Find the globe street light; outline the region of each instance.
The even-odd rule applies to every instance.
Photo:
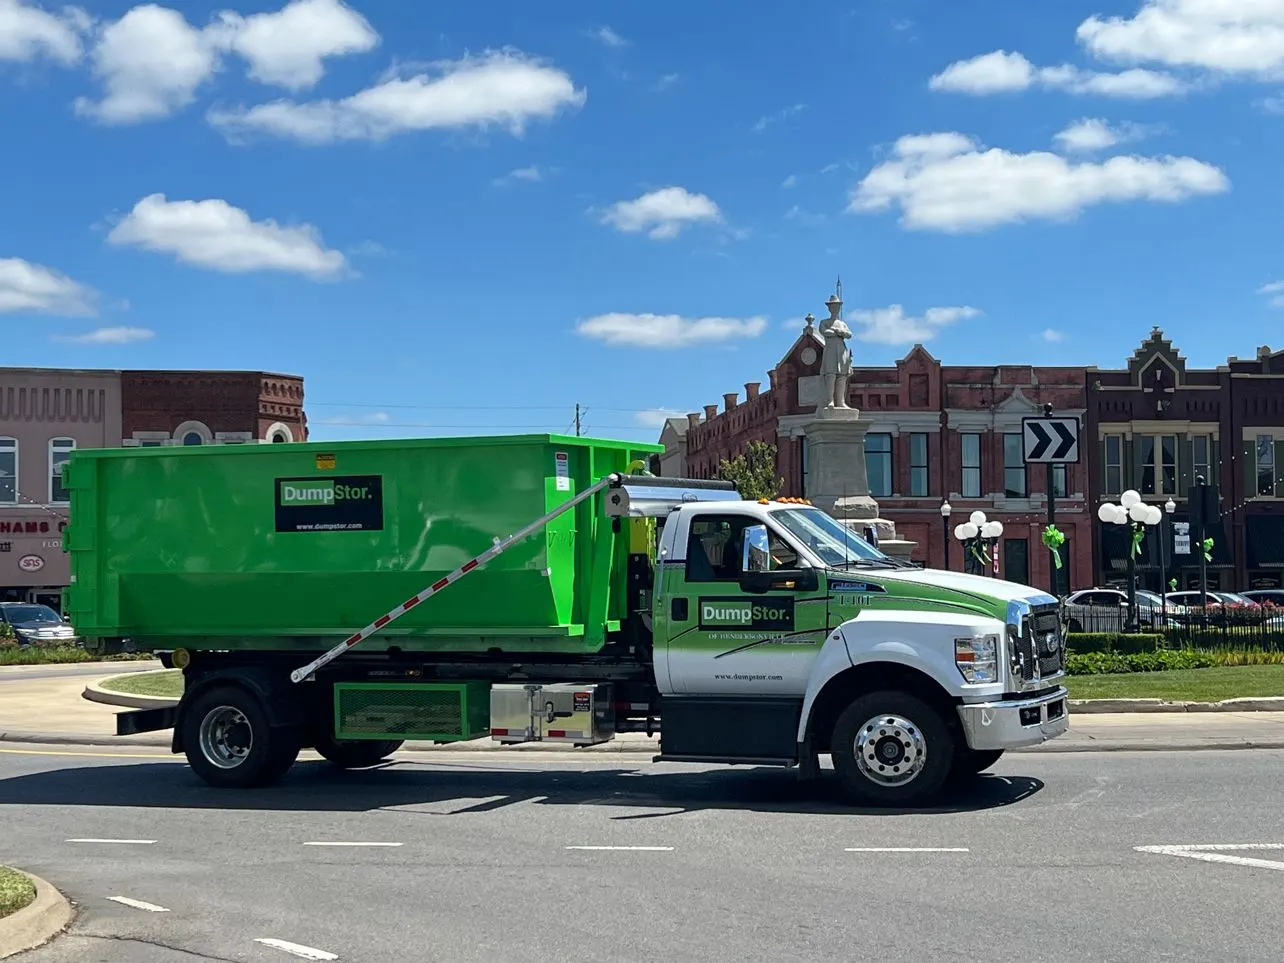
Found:
[[[1136,490],[1129,490],[1122,493],[1119,506],[1108,502],[1099,506],[1098,517],[1103,523],[1129,526],[1131,530],[1131,541],[1127,563],[1128,581],[1127,587],[1128,611],[1125,631],[1135,633],[1139,630],[1136,600],[1136,555],[1144,537],[1146,526],[1159,525],[1164,515],[1158,507],[1145,504]]]
[[[943,521],[942,530],[944,557],[943,568],[948,571],[950,567],[949,550],[949,532],[948,521],[952,511],[952,507],[946,499],[941,505],[939,510]]]
[[[954,533],[963,545],[965,564],[969,553],[992,575],[991,552],[991,544],[1003,534],[1002,522],[986,520],[985,512],[978,510],[971,513],[969,521],[956,526]]]
[[[1160,533],[1161,577],[1160,593],[1161,599],[1161,618],[1165,629],[1167,629],[1167,594],[1169,589],[1167,567],[1167,548],[1171,544],[1172,516],[1176,509],[1176,502],[1170,496],[1164,504],[1164,527]]]

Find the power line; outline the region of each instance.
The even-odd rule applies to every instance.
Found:
[[[452,424],[409,422],[385,422],[373,423],[361,421],[324,420],[314,423],[318,426],[335,427],[357,427],[369,429],[402,428],[467,429],[486,430],[507,430],[520,429],[546,431],[554,429],[557,423],[529,424]],[[596,425],[595,430],[659,430],[654,426],[634,424],[632,425]],[[562,433],[570,434],[576,427],[573,421]],[[584,430],[585,426],[581,424],[580,431]]]
[[[325,402],[306,401],[304,407],[309,408],[327,407],[334,408],[411,410],[432,411],[460,411],[479,410],[502,411],[564,411],[568,406],[562,405],[535,406],[531,405],[429,405]],[[677,410],[657,406],[653,408],[631,408],[594,406],[599,412],[628,413],[637,413],[654,410]]]

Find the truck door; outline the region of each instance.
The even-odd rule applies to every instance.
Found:
[[[772,569],[761,591],[747,591],[742,585],[742,550],[745,529],[763,523],[759,517],[730,513],[700,513],[691,517],[684,568],[673,574],[668,594],[667,657],[669,678],[673,692],[688,695],[744,695],[803,696],[812,659],[827,635],[827,596],[824,573],[813,569],[799,570],[797,554],[780,532],[768,525]]]

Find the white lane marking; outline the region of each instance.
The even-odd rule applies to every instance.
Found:
[[[104,844],[119,844],[142,845],[154,844],[157,840],[137,839],[86,838],[76,838],[66,840],[66,842],[71,843]]]
[[[301,958],[320,961],[338,960],[338,955],[329,952],[281,940],[270,938],[258,938],[254,941]]]
[[[112,896],[107,899],[130,907],[145,911],[158,913],[169,912],[167,908],[154,904],[126,897]]]
[[[1284,871],[1284,862],[1240,856],[1228,855],[1226,851],[1273,851],[1284,850],[1284,843],[1257,843],[1253,844],[1211,844],[1140,846],[1133,848],[1139,852],[1187,858],[1205,861],[1273,870]]]
[[[871,847],[867,848],[846,848],[845,852],[880,853],[955,853],[959,852],[966,853],[971,851],[967,848],[959,847]]]
[[[673,851],[674,847],[668,846],[605,846],[585,845],[565,846],[566,850],[605,851]]]
[[[303,843],[306,846],[337,847],[400,847],[404,844],[400,842],[370,842],[348,841],[311,841]]]

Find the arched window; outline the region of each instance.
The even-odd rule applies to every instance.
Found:
[[[205,424],[199,421],[188,421],[179,425],[175,430],[172,437],[178,444],[186,446],[195,446],[212,444],[214,440],[212,432]]]
[[[190,431],[184,435],[181,441],[182,445],[187,446],[198,446],[204,443],[202,436],[197,431]]]
[[[294,438],[293,433],[289,426],[280,422],[275,422],[269,426],[264,436],[265,440],[270,443],[294,443]]]
[[[49,444],[49,502],[66,504],[70,501],[69,494],[63,483],[63,468],[70,458],[77,444],[73,438],[52,438]]]
[[[11,437],[0,437],[0,504],[15,504],[19,503],[18,470],[18,440]]]

